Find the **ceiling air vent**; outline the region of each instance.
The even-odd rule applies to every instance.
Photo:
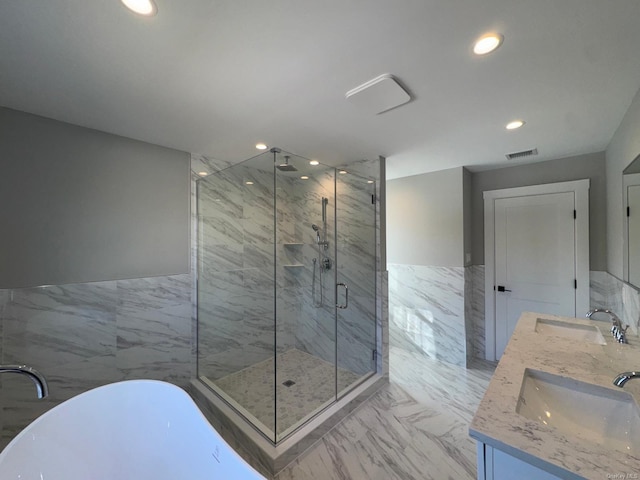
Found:
[[[538,151],[537,148],[533,148],[535,149],[525,150],[523,151],[506,154],[507,161],[508,160],[512,160],[517,159],[538,155]]]

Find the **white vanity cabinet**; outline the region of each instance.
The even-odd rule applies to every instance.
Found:
[[[479,441],[477,443],[477,476],[478,480],[511,480],[516,479],[539,480],[557,480],[563,478],[554,475],[531,464],[510,455],[502,451]]]

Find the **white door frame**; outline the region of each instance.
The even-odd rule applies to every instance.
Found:
[[[576,219],[575,250],[575,258],[577,286],[576,293],[576,314],[585,313],[589,310],[589,196],[590,179],[495,190],[483,192],[484,204],[484,238],[485,260],[485,358],[492,361],[496,361],[495,346],[495,296],[494,292],[495,274],[495,200],[499,199],[556,193],[574,192],[575,198]]]
[[[623,219],[624,217],[623,226],[623,279],[625,282],[629,282],[629,218],[626,213],[626,210],[628,206],[628,186],[640,185],[640,173],[634,174],[623,174]]]

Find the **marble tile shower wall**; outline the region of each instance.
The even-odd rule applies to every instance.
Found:
[[[376,160],[362,160],[349,164],[347,168],[350,172],[375,181],[375,207],[375,245],[376,257],[375,261],[376,281],[376,338],[382,353],[378,352],[376,368],[378,372],[385,376],[389,374],[389,296],[388,273],[386,259],[386,246],[382,226],[384,180],[381,176],[386,168],[384,157]]]
[[[171,276],[4,290],[0,291],[0,326],[2,333],[2,362],[7,364],[26,363],[41,371],[49,380],[50,396],[44,400],[36,400],[33,384],[22,376],[3,376],[0,392],[0,445],[4,445],[33,419],[63,401],[92,388],[116,381],[139,378],[160,379],[185,387],[191,377],[192,359],[192,333],[191,278],[189,274]]]
[[[333,169],[314,175],[307,181],[291,186],[288,202],[291,208],[293,227],[295,226],[295,240],[304,243],[302,261],[304,268],[295,273],[300,276],[301,281],[296,291],[301,309],[297,322],[295,332],[296,348],[334,364],[336,343],[334,307],[336,262],[335,253],[335,187]],[[322,197],[329,199],[326,209],[326,238],[329,243],[328,249],[322,249],[319,256],[316,240],[316,234],[311,227],[312,223],[317,225],[322,229],[320,239],[324,240],[324,223],[322,219]],[[322,272],[322,280],[320,280],[320,256],[331,259],[331,269]]]
[[[361,375],[375,369],[373,351],[377,349],[376,342],[376,248],[377,236],[376,205],[371,200],[375,188],[373,184],[368,184],[366,177],[351,175],[339,175],[337,180],[338,242],[338,254],[339,272],[338,281],[347,284],[349,289],[349,308],[345,310],[338,310],[337,333],[338,366]]]
[[[307,243],[304,258],[305,272],[310,273],[300,293],[302,311],[296,332],[296,344],[299,349],[334,363],[337,342],[338,366],[361,375],[374,369],[372,352],[376,347],[376,231],[375,206],[370,202],[374,187],[361,177],[353,175],[340,176],[335,180],[333,171],[329,171],[298,187],[295,212],[298,219],[297,224],[303,227],[302,238]],[[330,242],[330,249],[324,252],[332,259],[334,266],[330,271],[324,273],[323,286],[323,307],[318,309],[319,293],[312,299],[313,259],[318,256],[314,232],[309,228],[311,223],[321,224],[321,197],[329,198],[327,213],[327,237]],[[333,307],[336,276],[338,281],[347,284],[349,289],[349,309],[338,309],[337,328],[337,339]],[[337,217],[337,238],[334,226],[335,214]],[[337,197],[334,193],[334,181],[336,181]],[[316,271],[316,293],[319,282]],[[341,290],[340,302],[345,301]],[[333,244],[335,240],[337,244],[337,253]]]
[[[284,305],[296,305],[283,296],[284,285],[278,284],[275,293],[279,301],[277,323],[274,301],[274,205],[272,172],[245,165],[238,165],[198,181],[199,256],[198,261],[198,350],[199,374],[215,380],[269,358],[274,355],[274,327],[277,326],[277,352],[293,348],[292,315]],[[290,215],[279,206],[275,216],[279,222],[286,222]],[[278,281],[283,277],[277,272]]]
[[[333,245],[335,208],[334,189],[335,174],[333,169],[315,175],[307,181],[301,181],[297,175],[276,172],[276,227],[274,240],[273,195],[273,175],[271,170],[259,169],[249,165],[238,165],[198,181],[198,228],[201,247],[197,263],[199,270],[199,373],[214,380],[273,355],[273,327],[276,318],[278,351],[296,348],[331,362],[335,361],[336,336],[334,315],[335,267],[323,275],[323,306],[319,309],[320,287],[316,263],[316,297],[312,295],[313,261],[318,256],[315,233],[311,227],[314,223],[322,227],[321,197],[330,198],[327,213],[327,237],[332,244],[326,252],[335,266]],[[340,279],[349,285],[351,308],[340,313],[338,344],[340,366],[361,374],[371,370],[377,328],[375,295],[376,277],[376,242],[380,240],[370,196],[373,187],[362,180],[353,185],[344,176],[338,184],[341,189],[338,202],[340,225],[338,258],[342,265]],[[377,176],[378,162],[371,162],[363,167]],[[273,311],[274,253],[275,257],[276,306],[277,312]],[[251,180],[254,185],[246,186],[246,180]]]

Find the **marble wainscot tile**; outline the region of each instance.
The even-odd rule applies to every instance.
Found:
[[[609,293],[607,299],[607,307],[617,313],[622,311],[624,307],[622,294],[623,288],[624,283],[613,275],[606,273],[607,283],[607,288]]]
[[[90,357],[115,354],[116,348],[116,337],[115,308],[117,301],[116,281],[41,287],[12,290],[11,299],[5,309],[3,332],[3,361],[7,363],[28,363],[46,374],[54,359],[57,364],[79,361]]]
[[[464,314],[464,267],[432,267],[389,264],[389,293],[390,327],[394,333],[397,344],[415,351],[421,351],[434,358],[458,365],[466,365],[466,348]]]
[[[624,323],[630,325],[630,333],[638,335],[638,325],[640,314],[640,302],[637,289],[630,285],[620,280],[607,272],[599,271],[590,271],[590,300],[592,309],[596,307],[609,309],[619,316]],[[597,313],[592,316],[592,319],[610,323],[610,317],[605,314]]]
[[[121,374],[122,379],[127,380],[140,378],[162,380],[184,387],[190,380],[191,346],[171,347],[165,344],[151,347],[145,346],[135,347],[119,350],[117,354],[116,365]]]
[[[1,441],[5,443],[40,414],[61,402],[83,392],[101,385],[130,378],[158,378],[185,385],[189,378],[193,362],[191,351],[192,332],[191,277],[187,274],[167,277],[87,283],[11,290],[0,297],[6,300],[2,317],[3,335],[3,363],[26,363],[41,371],[49,381],[50,395],[45,401],[36,401],[32,383],[19,376],[5,376],[0,398],[4,419]]]
[[[464,267],[464,317],[466,350],[467,364],[470,364],[474,357],[474,347],[472,338],[473,332],[473,303],[472,299],[473,295],[473,275],[471,266]]]
[[[189,274],[171,276],[124,280],[117,281],[118,295],[118,305],[116,315],[118,349],[117,354],[117,365],[125,379],[148,378],[169,381],[185,387],[190,377],[192,331],[191,326],[191,278]]]
[[[631,326],[629,330],[633,332],[634,336],[638,334],[638,326],[640,319],[640,292],[633,286],[627,283],[623,283],[622,291],[623,307],[621,320],[622,320],[624,324]]]
[[[597,307],[608,308],[612,297],[610,276],[607,272],[601,271],[590,271],[590,307]]]
[[[21,376],[3,376],[0,397],[3,419],[1,442],[5,445],[21,430],[38,416],[63,401],[90,388],[117,380],[118,376],[115,366],[116,342],[115,308],[117,301],[116,282],[95,282],[97,283],[17,289],[10,291],[3,318],[3,364],[27,364],[39,370],[49,381],[50,396],[42,401],[37,399],[33,383]]]
[[[471,317],[472,319],[471,340],[473,351],[474,358],[484,359],[486,355],[485,344],[485,288],[484,284],[485,278],[485,269],[484,265],[473,265],[471,268],[472,284],[471,301]]]

